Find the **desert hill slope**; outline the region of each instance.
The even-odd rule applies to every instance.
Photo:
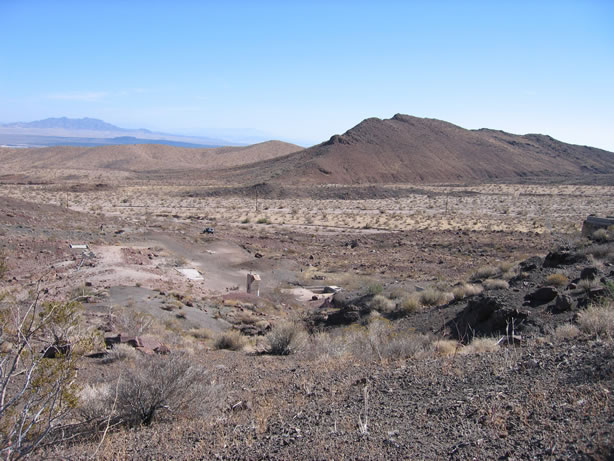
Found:
[[[136,172],[144,171],[167,170],[229,168],[279,157],[301,150],[299,146],[279,141],[269,141],[249,146],[210,148],[185,148],[165,145],[149,144],[119,145],[91,147],[59,146],[43,148],[16,149],[12,148],[0,148],[0,168],[5,171],[23,171],[33,168],[59,169],[66,168],[90,170],[99,169],[109,169]]]
[[[489,129],[468,130],[443,121],[397,114],[391,119],[368,118],[342,135],[335,135],[328,141],[285,157],[237,169],[229,174],[244,180],[250,177],[260,181],[271,180],[284,183],[325,184],[431,182],[482,180],[525,177],[578,176],[614,173],[614,153],[590,147],[567,144],[544,135],[531,134],[522,136]]]

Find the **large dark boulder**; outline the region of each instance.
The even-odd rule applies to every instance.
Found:
[[[586,260],[586,256],[582,254],[570,251],[567,249],[559,249],[548,253],[544,260],[543,267],[548,268],[570,265]]]
[[[531,306],[536,306],[548,303],[556,298],[558,294],[558,292],[555,288],[550,286],[545,286],[547,287],[542,287],[533,292],[526,295],[525,298],[529,302]]]
[[[453,336],[462,341],[469,341],[475,336],[510,335],[521,330],[525,321],[528,317],[529,313],[510,306],[507,306],[503,297],[480,295],[470,300],[464,310],[459,313],[448,325]]]

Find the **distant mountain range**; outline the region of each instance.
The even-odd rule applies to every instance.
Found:
[[[0,125],[0,145],[16,147],[42,147],[63,145],[82,146],[100,146],[114,144],[162,144],[183,147],[214,147],[234,145],[242,145],[227,140],[207,137],[187,136],[155,132],[143,128],[139,129],[128,129],[119,127],[95,118],[85,118],[75,119],[63,117],[27,122],[17,122]]]
[[[181,147],[196,147],[188,138],[174,137],[173,142],[185,144],[178,147],[159,145],[166,142],[160,133],[143,133],[134,137],[134,131],[110,131],[106,123],[90,119],[72,121],[61,119],[34,122],[39,126],[71,126],[63,128],[1,127],[7,130],[61,130],[68,133],[81,133],[81,137],[73,137],[70,141],[81,143],[80,147],[49,147],[42,149],[16,149],[0,148],[0,170],[24,171],[29,168],[48,168],[109,169],[133,172],[176,171],[231,183],[252,184],[265,182],[290,185],[335,184],[429,183],[510,180],[528,181],[537,178],[560,178],[573,181],[610,181],[614,173],[614,153],[591,147],[568,144],[541,134],[517,135],[490,129],[468,130],[444,121],[398,114],[390,119],[369,118],[340,135],[334,135],[327,141],[307,149],[291,144],[274,141],[243,147],[224,147],[213,149],[185,149]],[[99,133],[96,146],[91,148],[89,133]],[[121,133],[113,137],[107,133]],[[64,143],[70,138],[62,137]]]

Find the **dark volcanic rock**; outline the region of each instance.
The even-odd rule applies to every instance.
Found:
[[[560,250],[553,251],[549,253],[544,260],[543,267],[549,268],[554,267],[569,265],[574,264],[586,260],[586,258],[584,255],[577,253],[564,249],[558,249]]]
[[[517,332],[521,329],[524,322],[528,318],[529,313],[506,305],[504,299],[500,297],[480,295],[469,301],[465,309],[458,314],[448,325],[452,333],[457,339],[466,341],[471,340],[473,336],[488,336],[498,334],[508,334],[512,328]]]
[[[543,259],[538,256],[533,256],[524,261],[522,261],[519,265],[520,269],[524,272],[531,272],[535,270],[543,264]]]
[[[531,306],[535,306],[547,303],[551,301],[557,297],[558,293],[554,287],[547,286],[538,289],[530,294],[526,295],[525,299],[530,302]]]
[[[568,311],[575,307],[576,303],[571,296],[567,295],[558,295],[555,300],[555,304],[551,310],[555,313],[559,313]]]
[[[595,267],[594,266],[590,266],[585,268],[581,271],[580,277],[581,279],[585,279],[594,280],[600,271]]]

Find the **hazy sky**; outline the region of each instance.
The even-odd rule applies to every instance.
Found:
[[[0,122],[27,121],[59,116],[99,118],[125,128],[144,128],[184,134],[253,133],[308,145],[321,142],[368,117],[390,118],[396,113],[443,119],[467,128],[489,127],[521,134],[533,132],[549,134],[564,141],[597,146],[614,151],[614,1],[382,1],[249,1],[61,1],[0,0]]]

